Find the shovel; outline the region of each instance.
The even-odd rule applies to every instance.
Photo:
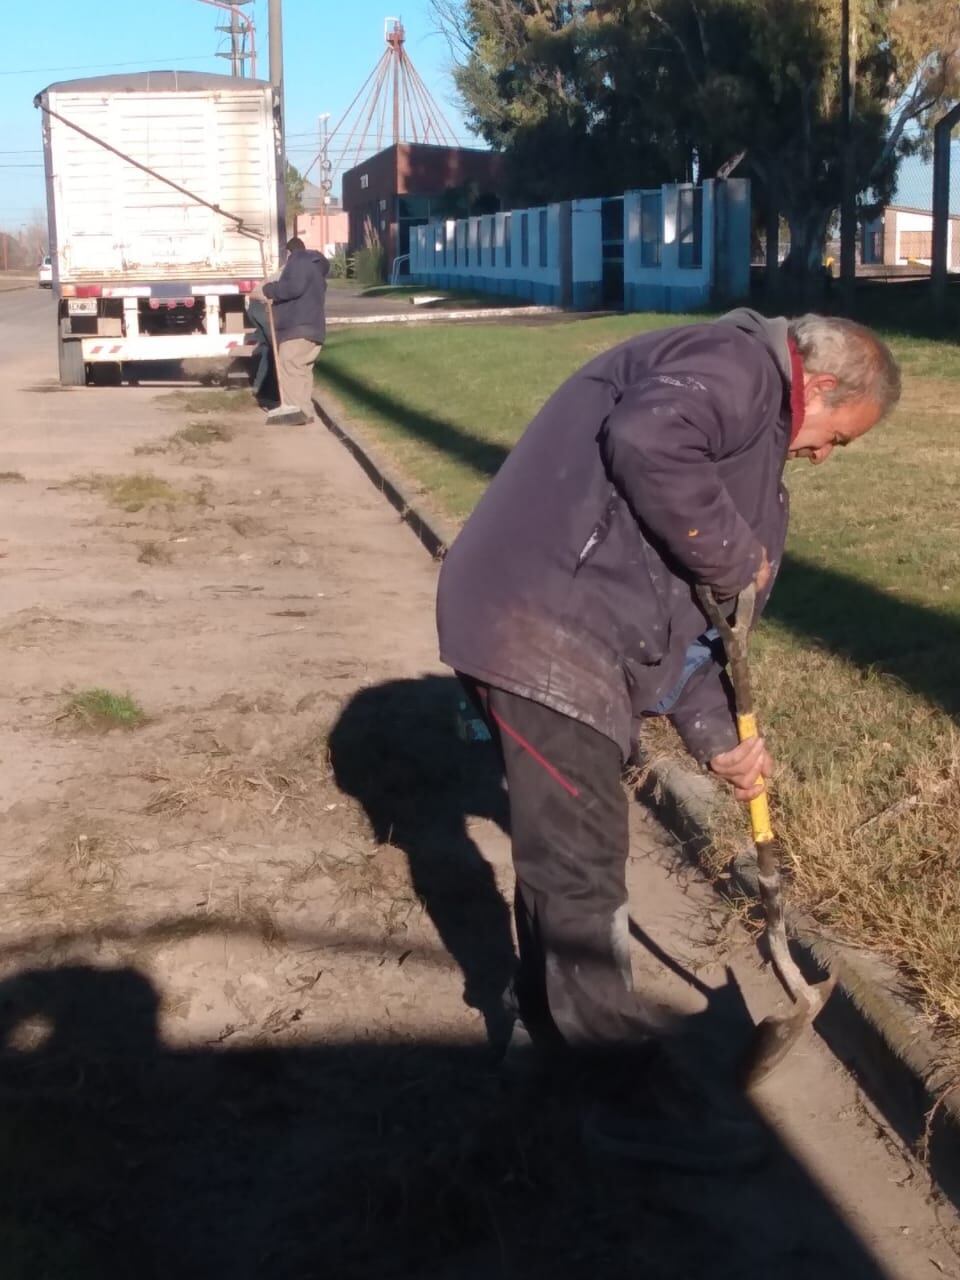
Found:
[[[833,990],[835,978],[832,974],[819,983],[808,984],[790,954],[785,928],[780,873],[780,848],[771,826],[766,790],[749,802],[752,835],[756,850],[760,896],[765,916],[765,934],[775,972],[796,1008],[784,1017],[767,1016],[757,1027],[751,1044],[741,1061],[739,1075],[742,1084],[749,1089],[767,1077],[790,1051],[805,1029],[819,1014]],[[755,608],[756,588],[752,584],[739,594],[731,620],[727,618],[709,587],[697,586],[697,595],[704,610],[722,638],[734,691],[738,736],[740,742],[758,735],[747,657],[747,640]]]

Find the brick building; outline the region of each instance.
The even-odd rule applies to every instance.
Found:
[[[411,228],[441,216],[450,216],[448,192],[453,189],[473,188],[478,196],[498,198],[502,188],[502,160],[495,152],[421,143],[398,143],[378,153],[343,174],[342,202],[349,219],[349,252],[354,252],[365,245],[366,226],[371,227],[384,247],[387,271],[395,258],[409,253]]]

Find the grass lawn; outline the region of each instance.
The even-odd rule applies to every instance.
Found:
[[[755,645],[756,684],[768,737],[781,765],[775,788],[775,807],[795,876],[794,892],[826,927],[852,940],[865,941],[899,961],[931,1018],[960,1033],[960,660],[960,345],[888,333],[904,372],[904,399],[889,423],[819,468],[789,463],[786,478],[793,497],[789,555]],[[695,318],[631,315],[535,326],[497,325],[341,331],[332,335],[319,366],[320,383],[440,511],[456,520],[464,519],[529,419],[564,377],[597,352],[635,333]]]

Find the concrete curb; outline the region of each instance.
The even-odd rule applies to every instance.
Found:
[[[563,314],[563,307],[543,306],[484,308],[393,313],[366,316],[328,316],[326,325],[330,328],[358,325],[387,324],[393,323],[412,324],[435,322],[465,321]]]
[[[855,1074],[868,1094],[909,1147],[924,1154],[931,1175],[954,1203],[960,1207],[960,1084],[929,1026],[906,997],[904,983],[894,966],[882,957],[824,935],[808,917],[787,907],[785,917],[797,961],[808,978],[821,977],[829,970],[837,976],[836,990],[815,1024],[818,1033],[841,1062]],[[710,778],[673,761],[650,761],[635,794],[682,843],[686,855],[702,867],[719,790]],[[457,531],[450,523],[420,514],[395,477],[356,434],[346,430],[317,402],[322,420],[353,455],[379,490],[386,496],[434,559],[443,557]],[[751,851],[738,856],[716,887],[729,898],[754,902],[758,899],[755,862]]]
[[[417,507],[413,499],[407,495],[401,481],[391,467],[354,433],[343,426],[315,394],[314,405],[320,419],[328,429],[349,451],[374,485],[398,512],[403,522],[407,524],[432,558],[441,559],[455,536],[456,529],[439,517],[426,517]]]

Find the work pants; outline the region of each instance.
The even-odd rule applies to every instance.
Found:
[[[515,917],[520,962],[512,988],[516,1009],[535,1041],[600,1052],[647,1045],[663,1014],[656,1005],[643,1003],[634,992],[629,955],[626,868],[629,844],[627,800],[621,781],[622,756],[616,743],[585,724],[531,700],[465,678],[463,682],[484,715],[502,757],[509,794],[512,847],[516,876]]]
[[[302,337],[280,341],[278,349],[280,394],[282,403],[286,406],[296,406],[310,419],[314,418],[313,397],[314,375],[314,364],[322,349],[321,345]]]

